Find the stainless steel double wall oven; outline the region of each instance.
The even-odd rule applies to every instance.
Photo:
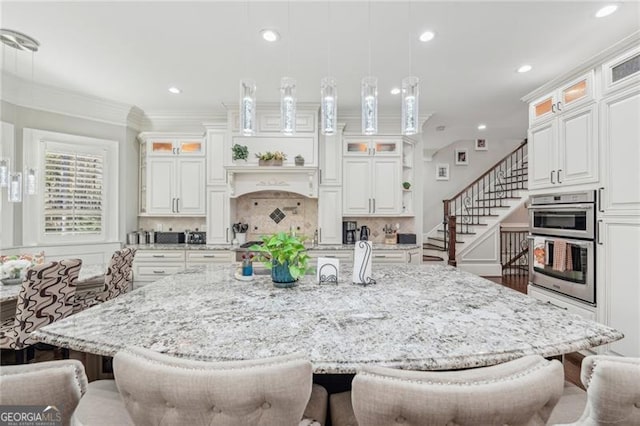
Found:
[[[532,196],[529,208],[530,226],[529,256],[530,256],[529,268],[531,284],[569,296],[592,305],[596,304],[595,280],[596,212],[596,191],[585,191],[587,192]]]

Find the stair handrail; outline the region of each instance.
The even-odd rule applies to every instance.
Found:
[[[493,165],[484,173],[451,198],[443,200],[444,249],[448,249],[454,245],[453,253],[455,256],[456,233],[450,233],[450,217],[457,217],[458,221],[457,225],[461,227],[460,232],[468,231],[470,225],[478,224],[480,215],[465,214],[464,210],[483,209],[483,216],[487,209],[490,216],[492,208],[498,207],[498,205],[477,207],[467,205],[466,202],[477,202],[477,198],[472,201],[468,200],[462,200],[462,197],[470,191],[472,196],[487,195],[486,188],[495,189],[496,184],[501,185],[499,174],[495,175],[497,170],[503,171],[502,166],[507,164],[508,161],[516,157],[515,166],[522,165],[526,156],[525,148],[528,142],[525,138],[518,146]],[[482,191],[473,191],[474,186],[492,174],[493,172],[495,180],[489,179],[485,187],[483,186]],[[522,184],[522,188],[515,188],[515,190],[522,189],[526,189],[526,180],[515,182]],[[509,188],[504,190],[505,194],[514,192],[514,188]],[[506,197],[494,197],[493,201],[503,200]],[[511,168],[507,170],[510,172],[514,169],[513,161],[510,161]],[[460,212],[458,212],[458,200],[460,197]],[[511,185],[513,184],[505,181],[504,185]],[[501,176],[504,178],[509,178],[513,176]],[[453,211],[451,208],[452,202],[454,205]]]

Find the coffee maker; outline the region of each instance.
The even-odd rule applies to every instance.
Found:
[[[343,221],[343,244],[355,244],[356,241],[357,223],[356,221]]]

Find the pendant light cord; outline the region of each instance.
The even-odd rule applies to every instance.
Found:
[[[287,31],[288,35],[287,48],[287,76],[291,78],[290,69],[290,58],[291,46],[292,38],[290,28],[290,1],[288,1],[287,4]]]
[[[409,49],[409,76],[412,76],[412,30],[411,21],[412,3],[410,0],[408,3],[408,27]]]
[[[371,66],[372,62],[371,58],[372,54],[372,44],[371,37],[372,39],[371,28],[371,1],[369,1],[368,4],[368,38],[369,36],[368,45],[368,57],[369,55],[368,62],[368,73],[370,77],[372,75],[371,70]]]
[[[327,4],[327,27],[326,25],[327,31],[327,57],[328,57],[327,61],[328,65],[327,70],[327,75],[330,76],[331,74],[331,37],[330,39],[331,32],[329,28],[331,20],[331,10],[330,1],[328,1]]]
[[[246,5],[246,27],[247,41],[247,45],[249,50],[252,50],[251,47],[252,46],[250,34],[250,4],[249,0],[247,0]],[[245,75],[244,79],[248,77],[248,57],[251,55],[244,55],[244,69]]]

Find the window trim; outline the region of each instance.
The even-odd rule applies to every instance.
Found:
[[[23,245],[57,245],[85,243],[102,243],[118,241],[119,215],[119,178],[118,171],[119,145],[117,141],[25,128],[23,132],[23,164],[31,166],[35,164],[38,170],[38,194],[34,196],[24,196],[23,201]],[[66,235],[48,234],[44,232],[44,172],[45,153],[47,148],[60,149],[70,152],[93,154],[100,153],[104,155],[104,173],[103,190],[104,196],[103,223],[102,234],[70,234]]]

